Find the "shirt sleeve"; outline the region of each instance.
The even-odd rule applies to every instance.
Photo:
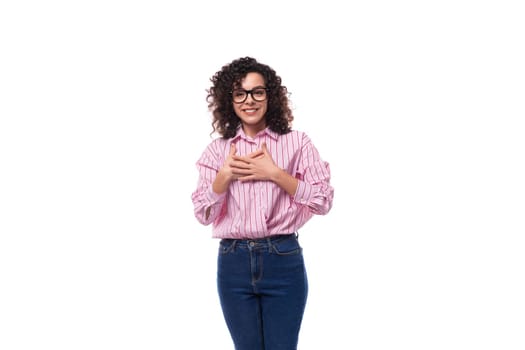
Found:
[[[195,216],[200,223],[204,225],[208,225],[216,220],[219,216],[224,203],[225,203],[226,193],[220,194],[215,193],[212,188],[212,185],[219,170],[221,162],[220,157],[217,153],[217,145],[212,143],[208,146],[199,159],[196,164],[197,169],[199,173],[197,188],[192,194],[192,199],[194,206],[194,212]]]
[[[296,176],[299,180],[294,199],[295,202],[308,207],[311,213],[316,214],[323,215],[328,213],[332,207],[334,191],[330,183],[330,179],[331,175],[330,170],[329,163],[322,160],[317,150],[307,135],[303,135],[303,144],[301,150],[301,158],[299,162]]]

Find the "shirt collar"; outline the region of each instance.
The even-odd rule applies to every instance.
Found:
[[[256,139],[265,135],[267,135],[276,140],[278,139],[279,134],[271,130],[268,127],[258,133],[253,139]],[[251,139],[244,132],[243,128],[239,127],[236,134],[232,139],[232,141],[235,141],[240,138],[247,140],[247,139]]]

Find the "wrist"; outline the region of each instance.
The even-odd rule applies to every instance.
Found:
[[[282,181],[283,178],[289,175],[285,170],[278,167],[276,167],[274,171],[270,174],[270,180],[277,183],[281,181]]]
[[[283,169],[278,168],[278,171],[276,171],[272,178],[272,181],[288,193],[289,195],[293,196],[295,193],[298,186],[298,180]]]
[[[227,190],[232,179],[231,177],[224,173],[219,171],[212,185],[212,188],[215,193],[220,194],[224,193]]]

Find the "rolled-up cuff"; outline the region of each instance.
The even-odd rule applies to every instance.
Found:
[[[205,194],[206,199],[210,205],[214,205],[215,204],[223,201],[226,195],[226,192],[222,193],[223,194],[218,194],[214,192],[211,186],[210,186],[208,190]]]
[[[294,196],[294,201],[301,204],[305,205],[310,202],[314,194],[314,189],[312,185],[300,180],[299,180],[295,195]]]

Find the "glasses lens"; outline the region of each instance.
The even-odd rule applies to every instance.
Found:
[[[239,89],[238,90],[234,90],[232,95],[234,103],[235,102],[242,102],[246,99],[247,95],[247,92],[243,90]]]
[[[266,98],[266,89],[262,88],[257,88],[252,91],[252,95],[253,99],[260,102],[260,101],[264,101]]]

